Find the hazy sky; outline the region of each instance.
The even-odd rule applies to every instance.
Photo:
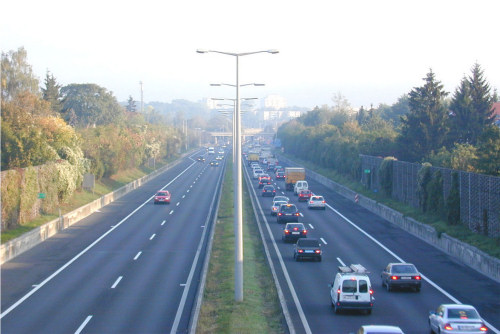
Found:
[[[234,87],[209,87],[210,83],[220,82],[235,84],[236,57],[214,54],[197,54],[199,48],[231,52],[246,52],[278,48],[279,54],[257,54],[240,58],[240,83],[263,82],[266,87],[241,87],[241,97],[262,97],[272,94],[284,96],[288,105],[311,107],[324,104],[333,105],[332,98],[339,91],[354,107],[395,103],[398,97],[423,84],[422,79],[431,67],[448,92],[453,92],[464,75],[468,75],[475,61],[481,65],[491,86],[500,88],[500,0],[421,0],[417,1],[335,0],[306,1],[282,0],[144,0],[140,1],[74,0],[4,0],[1,7],[0,46],[3,53],[23,46],[27,50],[29,62],[42,83],[48,69],[61,84],[80,83],[95,83],[113,92],[119,101],[126,101],[130,95],[136,100],[140,100],[139,80],[143,82],[144,100],[169,102],[174,99],[200,100],[205,97],[235,97]]]

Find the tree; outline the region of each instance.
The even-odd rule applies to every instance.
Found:
[[[470,172],[476,172],[477,157],[476,153],[477,151],[476,147],[469,144],[462,144],[456,143],[454,148],[451,152],[450,160],[451,168],[459,170],[462,170]]]
[[[443,85],[435,79],[435,75],[431,70],[424,79],[425,83],[422,87],[415,87],[409,94],[409,108],[410,112],[405,116],[401,118],[402,128],[399,145],[400,155],[407,160],[414,161],[420,160],[429,155],[432,151],[440,148],[443,144],[448,130],[446,122],[448,116],[447,111],[444,105],[444,99],[448,93],[443,90]]]
[[[115,97],[106,89],[95,84],[71,84],[61,88],[61,93],[63,97],[63,106],[62,113],[65,120],[72,125],[80,128],[115,123],[119,122],[123,116],[123,107],[119,105]]]
[[[9,101],[13,99],[17,95],[22,92],[26,92],[27,91],[35,95],[39,95],[39,82],[33,73],[32,67],[27,61],[27,52],[22,46],[16,51],[10,51],[7,53],[1,53],[1,71],[2,75],[1,82],[1,94],[2,100]]]
[[[447,223],[450,225],[457,225],[460,220],[460,193],[458,173],[453,171],[452,175],[452,179],[450,192],[446,201],[446,209]]]
[[[46,76],[44,83],[46,87],[41,89],[42,93],[42,98],[50,103],[53,111],[60,114],[62,107],[60,90],[61,86],[57,82],[54,76],[47,71]]]
[[[129,96],[128,102],[127,103],[126,110],[130,112],[136,112],[136,106],[135,102],[132,97],[133,96]]]
[[[484,173],[491,175],[500,176],[500,128],[494,125],[490,125],[484,130],[482,134],[479,138],[477,151],[478,161],[477,165],[479,170]]]
[[[454,93],[451,101],[449,114],[450,132],[448,136],[449,144],[456,143],[470,143],[471,141],[473,127],[468,126],[472,123],[472,104],[470,90],[470,85],[466,77],[464,77]]]
[[[487,126],[493,123],[494,120],[492,116],[493,112],[492,105],[494,101],[492,96],[490,93],[490,87],[485,78],[484,79],[484,74],[480,67],[480,65],[476,63],[472,69],[472,74],[469,78],[471,102],[472,106],[472,123],[467,126],[472,127],[470,140],[471,144],[476,144],[478,138]]]

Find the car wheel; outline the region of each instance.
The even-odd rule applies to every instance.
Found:
[[[373,312],[372,311],[371,309],[367,309],[366,312],[367,315],[369,315]]]
[[[336,306],[338,305],[335,303],[334,304],[334,312],[337,314],[341,313],[340,312],[340,308]]]
[[[419,287],[415,287],[414,291],[417,293],[419,293],[421,288]]]
[[[321,208],[324,210],[326,210],[326,207]]]
[[[319,256],[317,259],[318,262],[321,262],[322,260],[321,256],[320,258]]]

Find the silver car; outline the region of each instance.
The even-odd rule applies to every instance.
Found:
[[[312,195],[309,200],[308,203],[308,209],[316,209],[316,208],[325,210],[326,206],[326,202],[323,196],[317,195]]]
[[[431,332],[436,333],[460,333],[464,334],[487,333],[488,329],[485,325],[476,309],[472,305],[456,304],[443,304],[438,307],[436,312],[430,312],[429,319],[429,324]]]
[[[286,204],[289,202],[287,201],[278,200],[274,200],[272,205],[271,208],[271,215],[274,216],[276,215],[278,211],[281,204]]]

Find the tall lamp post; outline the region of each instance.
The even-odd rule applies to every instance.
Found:
[[[241,146],[241,118],[240,111],[239,82],[239,57],[249,55],[260,53],[267,53],[276,54],[280,52],[277,50],[266,50],[242,53],[235,53],[212,50],[197,49],[197,53],[218,53],[236,57],[236,90],[235,113],[234,117],[235,121],[235,137],[236,141],[235,146],[236,169],[237,175],[235,184],[234,185],[235,198],[236,198],[234,205],[235,214],[234,218],[235,240],[235,301],[243,301],[243,241],[242,224],[243,220],[242,215],[242,169]]]

